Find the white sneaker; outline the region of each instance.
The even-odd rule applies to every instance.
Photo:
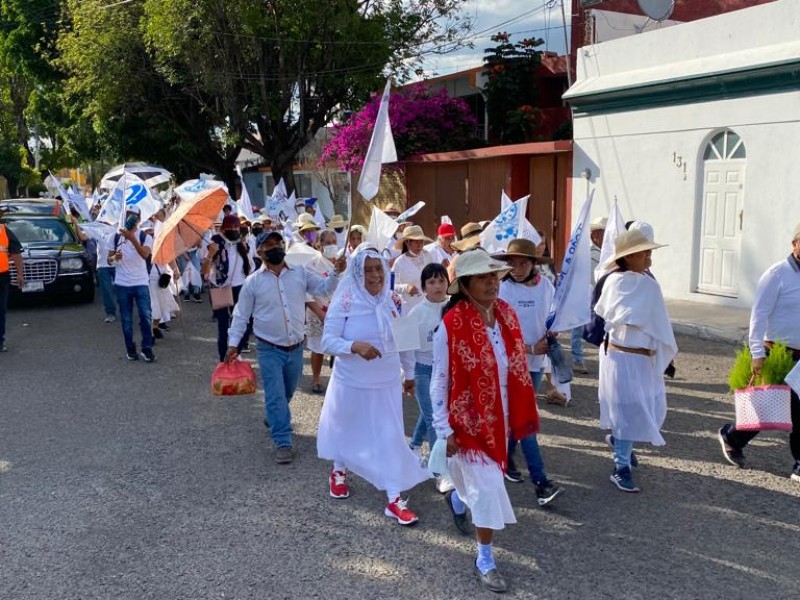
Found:
[[[435,482],[437,491],[442,494],[446,494],[450,491],[456,489],[450,477],[446,476],[437,476]]]
[[[116,317],[112,315],[109,315],[104,318],[104,323],[112,323],[116,321]]]

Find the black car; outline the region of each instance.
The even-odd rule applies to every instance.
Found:
[[[7,211],[0,214],[0,222],[8,227],[16,236],[23,247],[23,257],[25,276],[25,288],[21,291],[16,286],[16,271],[12,262],[10,271],[12,284],[10,298],[12,302],[18,303],[30,298],[44,296],[57,300],[69,300],[88,303],[93,301],[95,293],[94,278],[89,254],[79,240],[71,226],[60,216]]]
[[[67,219],[69,216],[61,200],[48,198],[23,198],[19,199],[14,199],[0,200],[0,218],[5,214],[17,213],[36,214],[58,216]]]

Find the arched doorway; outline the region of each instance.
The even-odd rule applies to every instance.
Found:
[[[700,232],[698,238],[699,248],[698,255],[697,292],[732,297],[738,296],[738,283],[744,204],[746,153],[744,144],[739,135],[730,130],[724,130],[712,136],[705,148],[703,155],[703,182],[700,200],[702,214]]]

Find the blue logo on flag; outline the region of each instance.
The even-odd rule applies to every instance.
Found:
[[[519,224],[518,209],[515,203],[512,203],[503,211],[498,215],[493,224],[496,230],[495,239],[499,242],[517,237],[517,232]]]

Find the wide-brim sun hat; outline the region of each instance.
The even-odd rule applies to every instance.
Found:
[[[480,233],[482,229],[480,224],[475,222],[469,222],[460,228],[460,233],[462,238],[466,238],[471,235],[478,233]]]
[[[796,240],[800,239],[800,223],[798,223],[794,229],[792,239],[792,241],[796,241]]]
[[[402,249],[403,242],[412,240],[421,241],[428,243],[432,243],[434,241],[426,236],[421,226],[417,225],[411,225],[406,227],[401,236],[395,244],[395,249]]]
[[[518,238],[510,241],[505,253],[496,253],[491,256],[497,260],[506,260],[514,256],[519,257],[529,258],[537,262],[543,262],[543,257],[537,256],[536,252],[537,246],[533,241],[522,238]]]
[[[307,213],[300,213],[293,224],[295,228],[299,229],[304,225],[309,222],[314,222],[312,214]]]
[[[629,230],[620,234],[615,241],[615,253],[603,266],[604,269],[611,269],[619,259],[639,252],[661,248],[667,246],[664,244],[658,244],[650,240],[639,230]]]
[[[327,223],[327,227],[334,229],[337,228],[343,228],[347,226],[347,221],[345,221],[341,214],[334,214],[330,221]]]
[[[590,231],[605,230],[607,225],[607,217],[598,217],[591,222],[590,227]]]
[[[465,252],[471,249],[476,247],[480,245],[481,240],[479,235],[474,235],[467,238],[452,242],[451,246],[460,252]]]
[[[448,286],[447,293],[450,295],[456,294],[460,288],[460,279],[464,277],[480,275],[491,273],[498,273],[500,278],[512,270],[506,263],[496,260],[483,249],[475,248],[460,255],[455,263],[455,280]]]
[[[320,229],[319,225],[315,222],[313,221],[309,221],[304,223],[299,227],[299,232],[303,232],[311,230],[318,230]]]

